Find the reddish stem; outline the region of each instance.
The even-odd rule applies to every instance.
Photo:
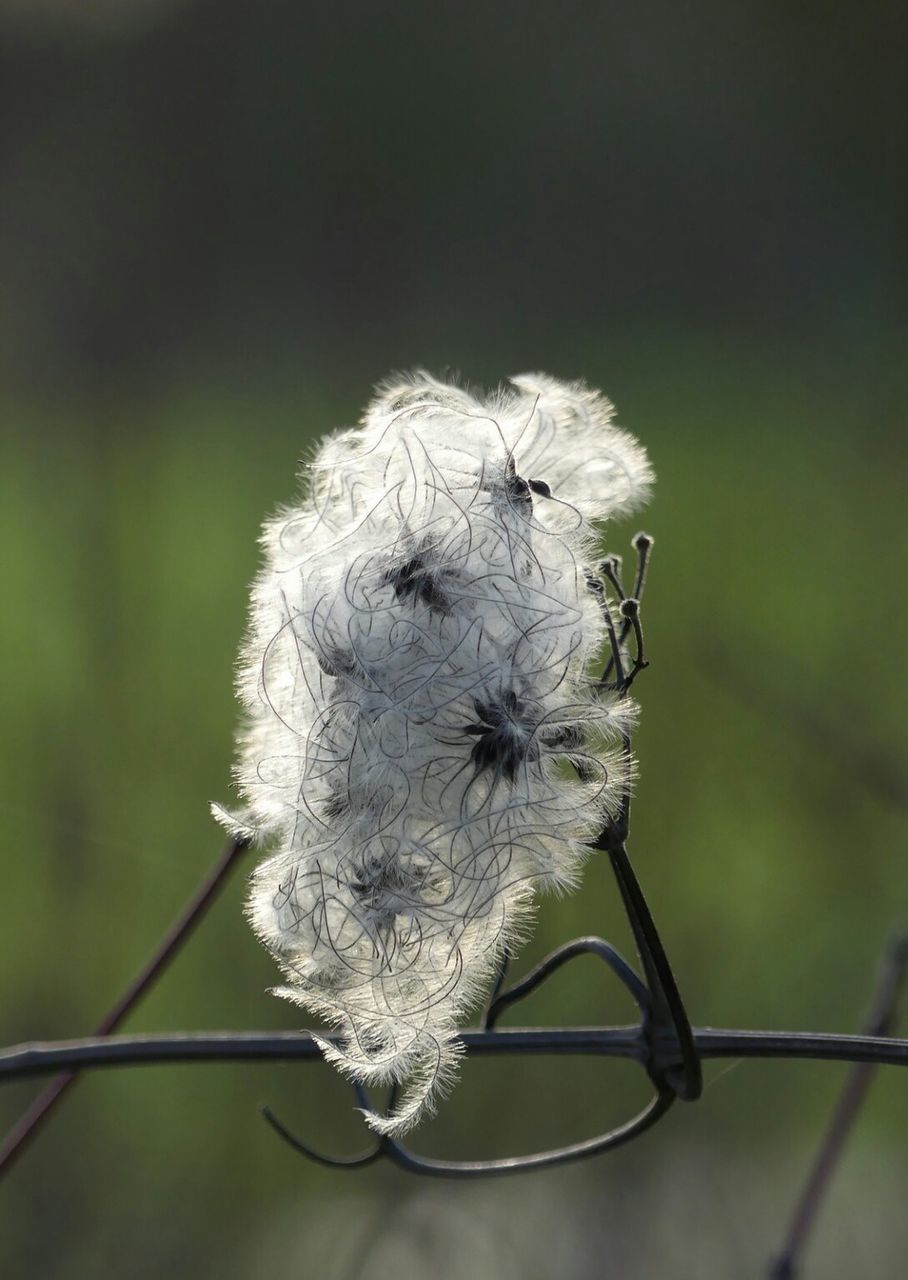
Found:
[[[227,845],[179,916],[171,926],[146,964],[97,1026],[94,1035],[99,1037],[111,1034],[137,1005],[179,951],[214,900],[239,856],[248,846],[248,839],[234,838]],[[78,1076],[78,1071],[68,1071],[55,1077],[8,1132],[0,1145],[0,1179],[5,1174],[36,1134]]]
[[[852,1066],[827,1130],[795,1208],[782,1250],[772,1263],[769,1272],[770,1280],[792,1280],[828,1187],[843,1152],[846,1142],[869,1088],[876,1066],[869,1062],[859,1062]],[[889,1036],[894,1025],[899,996],[908,966],[908,935],[896,935],[889,940],[883,955],[877,977],[872,1008],[866,1027],[866,1034],[880,1037]]]

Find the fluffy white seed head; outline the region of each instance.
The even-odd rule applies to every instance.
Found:
[[[326,1055],[358,1081],[408,1086],[391,1116],[366,1115],[378,1133],[400,1133],[419,1118],[456,1063],[455,1029],[526,920],[534,889],[573,886],[593,836],[620,801],[628,767],[618,745],[633,713],[631,703],[595,697],[589,666],[604,642],[602,610],[585,577],[596,544],[590,522],[630,512],[646,498],[652,477],[645,453],[632,437],[612,426],[610,402],[582,384],[562,384],[542,374],[523,375],[486,399],[419,373],[381,387],[359,426],[324,439],[304,472],[305,496],[264,525],[265,566],[253,586],[249,632],[240,657],[239,696],[247,713],[236,776],[245,802],[241,821],[273,849],[255,873],[248,911],[255,930],[279,961],[288,982],[279,992],[340,1028],[341,1048],[322,1042]]]

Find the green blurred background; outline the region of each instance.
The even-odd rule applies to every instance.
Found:
[[[232,673],[263,514],[294,495],[296,460],[321,431],[354,422],[375,381],[396,367],[455,368],[480,385],[535,367],[602,386],[652,455],[660,481],[645,524],[657,541],[645,618],[653,666],[641,680],[640,779],[630,848],[697,1024],[849,1031],[861,1022],[883,937],[908,915],[906,840],[904,429],[908,394],[906,8],[894,3],[445,3],[309,5],[302,0],[127,0],[76,4],[6,0],[0,11],[0,485],[3,891],[0,901],[0,1041],[87,1033],[140,964],[221,846],[207,802],[231,799]],[[149,1068],[87,1077],[0,1189],[0,1273],[5,1277],[445,1277],[755,1277],[762,1274],[843,1075],[840,1067],[751,1063],[710,1065],[705,1096],[630,1148],[579,1168],[477,1186],[427,1184],[387,1168],[346,1176],[303,1163],[269,1133],[255,1111],[261,1099],[322,1147],[354,1151],[363,1139],[346,1089],[324,1065]],[[474,1064],[414,1145],[433,1154],[502,1155],[582,1136],[624,1116],[642,1094],[628,1066],[551,1062]],[[900,1276],[908,1243],[908,1075],[882,1072],[832,1194],[805,1275]],[[298,1013],[266,993],[276,974],[242,919],[242,872],[128,1029],[297,1027]],[[592,863],[578,895],[544,904],[519,968],[581,930],[630,945],[605,863]],[[519,1015],[559,1023],[626,1019],[628,1002],[590,961],[577,962]],[[10,1124],[35,1091],[23,1085],[2,1092],[0,1121]],[[636,526],[609,529],[609,547],[623,549]]]

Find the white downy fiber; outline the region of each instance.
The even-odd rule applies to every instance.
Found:
[[[420,373],[381,387],[358,428],[324,438],[304,472],[305,496],[264,525],[265,565],[252,589],[250,628],[240,657],[239,694],[246,713],[236,777],[247,807],[241,819],[272,851],[256,870],[248,911],[255,930],[282,965],[288,984],[280,991],[341,1031],[340,1048],[322,1041],[326,1056],[362,1083],[404,1082],[404,1093],[390,1116],[366,1113],[377,1133],[399,1134],[418,1120],[456,1065],[456,1028],[526,919],[534,889],[572,886],[604,817],[618,805],[627,774],[619,742],[634,710],[629,701],[597,696],[589,669],[605,638],[601,604],[587,586],[588,563],[596,547],[591,521],[626,514],[646,499],[652,477],[645,453],[632,437],[613,426],[610,402],[584,386],[527,374],[485,399]]]

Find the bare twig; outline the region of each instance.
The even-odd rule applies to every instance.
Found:
[[[182,947],[213,901],[240,855],[248,846],[248,841],[235,837],[227,845],[175,922],[167,932],[146,964],[95,1029],[95,1037],[109,1036],[136,1006]],[[4,1175],[33,1138],[77,1078],[78,1067],[56,1077],[38,1097],[7,1134],[0,1145],[0,1178]]]
[[[794,1211],[782,1249],[770,1266],[769,1280],[794,1280],[799,1262],[855,1120],[868,1091],[875,1069],[874,1062],[865,1061],[853,1065]],[[908,934],[898,933],[890,938],[883,953],[876,980],[874,998],[865,1030],[870,1037],[887,1036],[895,1023],[898,1001],[908,968]]]
[[[650,1001],[647,1015],[651,1023],[653,1053],[649,1065],[652,1077],[659,1076],[678,1098],[695,1101],[702,1093],[702,1072],[689,1021],[669,960],[625,846],[630,827],[631,791],[625,787],[620,813],[606,824],[593,846],[608,853],[646,978]],[[632,541],[638,557],[633,598],[626,595],[622,579],[620,558],[613,555],[600,562],[599,569],[616,594],[622,620],[620,635],[616,632],[607,594],[599,580],[592,579],[589,584],[599,598],[609,639],[610,655],[598,687],[603,689],[613,668],[619,698],[626,697],[636,676],[648,665],[644,655],[644,643],[639,611],[653,539],[641,530]],[[672,1030],[677,1040],[668,1058],[659,1062],[656,1050],[660,1032]],[[626,670],[622,648],[633,630],[635,642],[632,666]],[[631,762],[631,737],[626,730],[622,735],[622,749],[626,764]]]
[[[648,994],[637,978],[632,985],[641,999],[641,1022],[634,1026],[579,1028],[519,1028],[503,1030],[486,1026],[460,1033],[465,1051],[471,1055],[595,1055],[635,1060],[648,1076],[654,1091],[648,1104],[625,1124],[586,1140],[534,1154],[480,1161],[441,1160],[421,1155],[388,1136],[378,1137],[367,1150],[348,1156],[325,1155],[299,1139],[266,1108],[262,1111],[271,1126],[297,1153],[337,1169],[356,1170],[383,1158],[416,1175],[463,1179],[508,1175],[588,1159],[638,1138],[666,1115],[678,1093],[668,1082],[664,1063],[672,1061],[679,1048],[677,1030],[670,1023],[660,1030],[648,1016]],[[159,1036],[128,1036],[46,1045],[27,1045],[0,1053],[0,1082],[59,1068],[169,1062],[259,1060],[321,1060],[320,1044],[308,1033],[226,1033]],[[908,1042],[869,1037],[728,1031],[698,1029],[688,1033],[696,1062],[705,1057],[774,1057],[861,1060],[908,1065]],[[558,951],[529,975],[513,999],[538,986],[559,963]],[[584,939],[563,949],[566,960],[578,949],[589,951],[596,939]],[[372,1109],[361,1083],[352,1084],[359,1106]],[[605,943],[607,963],[617,959]],[[324,1038],[337,1042],[336,1033]]]
[[[211,1062],[323,1060],[320,1048],[309,1032],[222,1031],[127,1035],[28,1043],[0,1050],[0,1084],[66,1069],[90,1069],[106,1067]],[[862,1035],[695,1028],[691,1034],[701,1058],[744,1058],[837,1061],[908,1067],[908,1039]],[[467,1029],[458,1036],[470,1056],[490,1054],[578,1055],[612,1057],[643,1061],[651,1048],[638,1025],[612,1027]],[[337,1033],[319,1032],[320,1040],[336,1043]],[[675,1045],[673,1033],[666,1033],[664,1048]]]

